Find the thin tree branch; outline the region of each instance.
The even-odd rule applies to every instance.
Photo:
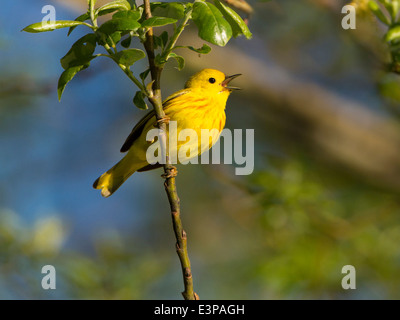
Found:
[[[187,25],[192,13],[193,8],[189,8],[186,12],[182,22],[181,23],[178,27],[174,34],[171,38],[165,49],[163,53],[163,59],[168,60],[169,54],[172,52],[179,37]]]
[[[157,65],[155,62],[153,31],[150,27],[146,34],[146,38],[144,45],[148,57],[150,70],[152,81],[152,93],[148,97],[155,111],[158,125],[160,132],[159,136],[161,148],[164,152],[166,161],[164,165],[164,170],[166,179],[164,184],[170,205],[171,213],[176,240],[176,248],[181,264],[184,282],[184,290],[182,294],[185,300],[195,300],[199,298],[193,289],[193,282],[191,268],[187,248],[187,236],[182,226],[182,222],[180,218],[180,201],[177,192],[175,178],[171,173],[176,171],[169,161],[168,144],[166,131],[167,127],[167,119],[163,109],[160,84],[161,74],[164,65]],[[151,18],[150,0],[144,0],[144,7],[146,19]]]

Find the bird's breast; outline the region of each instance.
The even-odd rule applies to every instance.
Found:
[[[188,128],[196,130],[205,129],[216,129],[220,131],[224,128],[226,120],[225,111],[226,100],[224,101],[215,97],[204,96],[192,94],[193,95],[188,94],[178,98],[165,108],[166,115],[170,117],[170,120],[177,121],[178,129],[184,129]]]

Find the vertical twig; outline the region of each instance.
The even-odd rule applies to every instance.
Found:
[[[176,187],[175,177],[170,175],[174,168],[169,161],[168,144],[166,132],[167,127],[165,113],[163,109],[160,84],[161,73],[163,68],[155,63],[153,32],[151,27],[146,34],[146,38],[144,45],[148,57],[151,76],[153,81],[152,88],[153,94],[148,98],[154,108],[158,122],[158,126],[160,130],[160,140],[161,148],[165,151],[166,161],[164,165],[164,171],[166,175],[166,179],[164,184],[170,205],[171,213],[176,240],[176,248],[181,264],[184,282],[184,291],[182,294],[185,300],[195,300],[199,298],[193,289],[193,282],[190,263],[187,248],[187,238],[182,226],[182,222],[180,218],[180,203]],[[144,0],[144,7],[146,19],[151,18],[150,0]]]

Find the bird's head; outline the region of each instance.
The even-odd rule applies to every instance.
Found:
[[[229,93],[233,90],[237,90],[241,88],[228,86],[229,82],[241,74],[236,74],[231,76],[227,76],[223,73],[217,70],[213,69],[203,69],[203,70],[193,75],[186,83],[185,88],[199,88],[207,90],[210,94]]]

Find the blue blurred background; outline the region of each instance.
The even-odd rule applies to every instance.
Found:
[[[182,219],[189,238],[189,253],[193,268],[195,289],[202,299],[314,299],[399,298],[400,178],[399,82],[396,76],[383,72],[381,66],[387,55],[377,23],[366,11],[358,16],[357,31],[344,31],[341,27],[341,8],[346,1],[284,0],[252,3],[256,11],[250,22],[253,40],[234,39],[224,48],[215,48],[206,57],[183,51],[187,67],[180,73],[172,62],[166,69],[162,79],[164,97],[181,88],[189,75],[205,67],[217,68],[228,74],[243,73],[237,84],[244,89],[230,97],[227,109],[227,128],[255,128],[255,172],[249,176],[235,176],[233,165],[198,165],[180,166],[177,180],[182,206]],[[93,181],[121,158],[119,149],[135,123],[145,114],[131,103],[136,88],[112,62],[100,57],[69,83],[60,103],[57,98],[57,82],[62,70],[59,60],[87,30],[78,27],[68,39],[65,30],[35,34],[20,32],[24,27],[42,19],[41,7],[50,3],[56,7],[57,19],[72,20],[85,11],[86,1],[69,1],[67,7],[60,2],[19,0],[18,5],[10,1],[3,3],[0,18],[0,299],[179,299],[183,287],[167,200],[159,170],[135,174],[111,197],[104,200],[92,186]],[[349,263],[357,269],[357,290],[346,290],[341,288],[341,268]],[[57,290],[41,289],[41,266],[53,264],[57,271]],[[181,40],[182,44],[202,46],[192,25]],[[147,66],[144,59],[133,66],[135,74],[142,72]]]

